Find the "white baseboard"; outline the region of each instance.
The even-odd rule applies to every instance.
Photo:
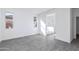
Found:
[[[30,33],[32,34],[25,35],[15,36],[10,38],[6,38],[0,41],[7,40],[18,38],[28,36],[37,34],[39,33]]]
[[[60,38],[56,37],[55,39],[68,43],[71,43],[71,41],[63,40]]]

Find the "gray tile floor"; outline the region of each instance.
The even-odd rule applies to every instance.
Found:
[[[51,35],[52,36],[48,36],[45,38],[40,35],[31,35],[33,36],[28,36],[20,38],[13,39],[9,40],[7,40],[0,42],[0,51],[79,51],[79,42],[78,38],[77,40],[73,40],[71,44],[57,40],[58,39],[53,39],[55,38]]]

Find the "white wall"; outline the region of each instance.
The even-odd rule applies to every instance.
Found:
[[[71,26],[70,21],[71,23],[70,12],[70,8],[60,8],[56,9],[56,38],[63,41],[70,43],[72,39],[71,38]]]
[[[76,17],[78,14],[78,10],[73,8],[71,9],[72,11],[72,35],[73,37],[71,38],[76,39]]]
[[[35,31],[33,21],[33,15],[34,17],[33,13],[31,13],[29,9],[2,9],[1,13],[2,12],[1,16],[2,16],[3,25],[2,28],[2,36],[4,37],[2,37],[5,41],[5,39],[9,39],[19,37],[25,36],[29,35],[34,34],[36,33],[36,29]],[[15,13],[14,14],[13,25],[13,29],[6,29],[5,26],[5,13],[8,11]]]
[[[2,34],[2,38],[3,40],[8,39],[19,37],[25,36],[38,33],[38,30],[36,29],[34,29],[33,18],[33,16],[37,15],[35,14],[37,13],[33,11],[35,10],[33,9],[10,9],[6,8],[8,9],[1,9],[1,15],[2,29],[1,27],[2,31],[1,30]],[[43,18],[45,22],[45,15],[52,13],[56,13],[56,29],[55,27],[56,31],[55,29],[56,33],[56,38],[63,41],[67,42],[71,42],[71,28],[70,30],[71,26],[70,24],[71,24],[70,9],[68,8],[55,8],[57,9],[52,9],[46,12],[44,12],[38,15],[39,16],[41,16],[38,18]],[[14,25],[13,29],[8,29],[10,30],[5,29],[5,16],[4,16],[7,11],[13,12],[14,14],[14,21],[13,19],[14,24],[13,27]],[[40,10],[41,9],[37,10],[34,11],[38,11],[39,13]]]
[[[74,35],[74,24],[73,15],[73,11],[71,7],[70,12],[70,25],[71,33],[70,31],[71,41],[75,38],[77,37]]]
[[[36,28],[34,28],[33,17],[37,15],[35,14],[42,12],[40,11],[44,11],[48,9],[41,9],[43,8],[38,9],[28,8],[24,9],[26,8],[22,9],[24,8],[16,8],[18,9],[14,8],[13,9],[9,8],[3,8],[5,9],[1,9],[1,15],[2,29],[1,27],[2,31],[2,40],[10,39],[20,37],[26,36],[34,34],[37,34],[38,33],[38,29]],[[7,11],[12,12],[14,14],[13,25],[13,29],[6,29],[5,26],[5,14]]]
[[[1,8],[0,11],[0,42],[2,38],[1,37]]]
[[[56,39],[66,42],[70,43],[72,39],[71,36],[71,12],[70,8],[56,8],[51,10],[50,10],[46,12],[39,15],[39,18],[42,18],[46,16],[44,15],[51,13],[55,13],[56,15],[56,22],[55,27],[56,25],[55,29],[56,35]]]

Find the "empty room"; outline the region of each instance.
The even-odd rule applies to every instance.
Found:
[[[79,25],[78,27],[79,23],[79,9],[77,8],[0,8],[0,51],[79,51]]]

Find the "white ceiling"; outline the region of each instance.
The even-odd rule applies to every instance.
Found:
[[[36,15],[48,10],[53,9],[51,8],[4,8],[5,10],[10,11],[15,11],[16,13],[16,9],[18,12],[18,10],[23,12],[26,13]]]
[[[24,10],[26,10],[34,14],[38,14],[51,9],[53,8],[27,8]]]
[[[52,8],[31,8],[31,11],[35,12],[37,14],[41,13],[50,9]]]

